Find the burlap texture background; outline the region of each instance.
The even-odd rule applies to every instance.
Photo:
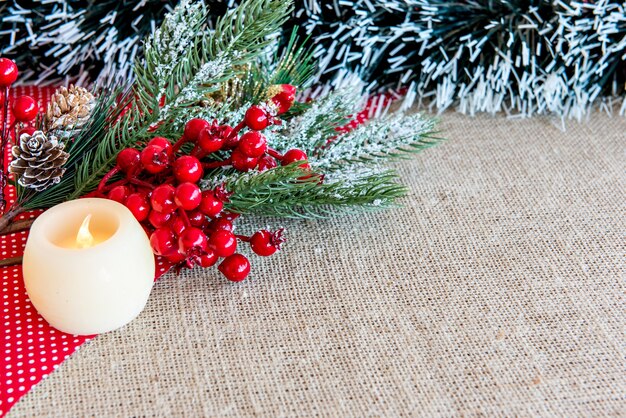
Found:
[[[403,208],[382,213],[317,221],[287,221],[291,239],[282,254],[266,259],[255,258],[253,278],[242,284],[231,285],[212,272],[193,271],[180,277],[168,276],[156,285],[146,311],[124,329],[100,337],[83,348],[16,405],[8,417],[53,416],[402,416],[618,416],[626,412],[625,265],[626,120],[598,114],[587,124],[570,123],[563,133],[549,119],[513,120],[445,114],[441,126],[449,141],[399,166],[410,191]]]

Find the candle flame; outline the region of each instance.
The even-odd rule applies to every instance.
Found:
[[[85,217],[82,223],[77,234],[76,239],[76,243],[78,248],[87,248],[92,247],[94,243],[94,239],[92,235],[89,230],[89,225],[92,215],[90,214]]]

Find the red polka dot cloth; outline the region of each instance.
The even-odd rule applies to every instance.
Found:
[[[8,267],[0,268],[0,298],[2,305],[2,361],[0,365],[0,417],[5,415],[13,405],[35,385],[54,370],[83,344],[96,336],[75,336],[61,332],[51,327],[37,312],[30,302],[24,287],[21,265]],[[27,236],[27,231],[0,236],[0,258],[3,259],[22,255]],[[54,90],[53,88],[22,87],[14,89],[13,96],[27,94],[31,96],[44,108]],[[170,266],[158,260],[157,265],[157,278],[169,270]],[[15,190],[9,186],[5,191],[9,205],[15,198]],[[18,219],[34,218],[39,212],[21,214]],[[9,160],[10,146],[6,149],[5,168]]]

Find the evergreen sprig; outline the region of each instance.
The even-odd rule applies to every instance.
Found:
[[[23,209],[46,208],[66,200],[78,197],[94,190],[102,176],[114,166],[116,156],[122,149],[142,142],[154,134],[160,123],[166,126],[171,122],[169,112],[183,114],[189,103],[181,98],[191,95],[199,97],[235,75],[233,64],[243,59],[252,60],[262,52],[270,40],[265,39],[278,30],[289,12],[290,3],[279,0],[249,0],[244,2],[233,11],[222,18],[214,31],[208,30],[206,11],[202,3],[185,0],[171,13],[166,17],[161,27],[147,39],[145,59],[136,61],[134,71],[137,76],[136,81],[123,91],[117,86],[97,92],[100,99],[87,125],[70,144],[67,149],[71,156],[66,165],[66,171],[61,182],[40,193],[18,187],[18,203]],[[223,60],[220,67],[216,68],[215,60]],[[167,104],[161,106],[163,98]]]
[[[273,85],[286,83],[295,85],[301,93],[301,102],[296,102],[288,113],[281,115],[282,123],[264,131],[269,146],[282,152],[298,147],[308,153],[312,172],[304,172],[298,163],[258,172],[243,173],[230,168],[218,168],[205,173],[204,186],[210,188],[223,184],[232,195],[226,208],[234,212],[289,217],[324,217],[332,214],[391,207],[406,192],[395,172],[379,165],[383,160],[398,158],[434,145],[439,139],[434,136],[434,121],[415,115],[387,112],[388,100],[370,102],[370,121],[348,130],[341,128],[353,120],[366,104],[364,84],[350,77],[344,77],[334,91],[312,87],[317,61],[311,49],[301,42],[294,31],[283,49],[274,39],[291,10],[291,2],[279,0],[247,0],[211,25],[202,1],[183,0],[163,21],[162,25],[145,41],[144,58],[134,64],[134,83],[126,88],[103,89],[89,122],[68,148],[71,155],[65,175],[60,183],[38,194],[20,188],[20,202],[24,208],[45,208],[65,200],[80,197],[94,190],[104,175],[114,166],[117,154],[124,148],[138,146],[155,136],[163,136],[173,141],[179,138],[186,122],[195,116],[226,123],[240,123],[249,104],[264,104]],[[227,158],[224,152],[213,155],[217,161]]]
[[[393,171],[370,172],[350,180],[342,180],[331,182],[321,182],[318,176],[304,177],[297,163],[252,175],[243,175],[226,182],[226,186],[233,194],[227,208],[237,213],[296,218],[317,218],[365,210],[378,210],[394,206],[396,199],[406,194],[406,188],[397,183],[398,177]]]
[[[346,164],[359,163],[372,163],[384,159],[401,159],[435,145],[443,138],[435,137],[435,120],[427,119],[419,114],[407,115],[397,113],[385,115],[368,123],[357,127],[349,132],[339,135],[319,150],[314,161],[317,166],[330,170],[343,170]]]

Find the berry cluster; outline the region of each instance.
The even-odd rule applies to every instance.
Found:
[[[14,118],[14,124],[18,122],[23,123],[27,123],[33,121],[36,117],[39,111],[39,108],[35,100],[29,96],[25,95],[12,99],[11,107]],[[14,61],[6,58],[0,58],[0,88],[6,91],[17,80],[18,74],[18,69]],[[5,93],[0,98],[0,106],[8,105],[11,100]]]
[[[249,237],[233,233],[233,222],[239,215],[224,209],[224,204],[229,202],[230,193],[222,186],[202,191],[198,184],[207,170],[223,167],[231,167],[238,171],[263,170],[300,161],[302,170],[309,170],[306,152],[294,148],[282,154],[268,146],[266,137],[260,132],[270,126],[280,124],[279,116],[289,110],[295,100],[295,88],[290,85],[273,86],[273,94],[267,103],[251,106],[240,123],[234,127],[196,118],[186,123],[182,137],[174,143],[163,137],[154,137],[141,150],[126,148],[118,154],[115,167],[105,175],[98,187],[97,194],[124,204],[142,224],[149,236],[154,253],[181,267],[211,267],[223,258],[218,268],[230,281],[244,281],[250,270],[250,263],[244,255],[237,253],[238,241],[249,243],[252,251],[261,256],[269,256],[275,253],[283,242],[282,229],[275,231],[261,230]],[[125,174],[121,180],[110,182],[117,174]]]
[[[2,121],[2,125],[0,129],[0,156],[2,156],[0,163],[0,212],[4,211],[7,203],[5,199],[4,192],[7,182],[7,173],[5,169],[4,161],[5,149],[10,139],[10,134],[20,122],[22,129],[18,134],[18,138],[23,133],[32,134],[35,129],[24,125],[35,120],[39,111],[39,107],[35,100],[31,97],[26,95],[11,99],[10,92],[11,87],[18,77],[18,68],[14,61],[6,58],[0,58],[0,113]],[[9,106],[15,119],[12,124],[8,126]]]

